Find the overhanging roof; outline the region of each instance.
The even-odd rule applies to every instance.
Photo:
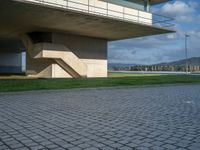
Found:
[[[42,6],[25,3],[15,1],[7,0],[0,0],[1,5],[0,6],[0,18],[1,22],[0,27],[0,37],[14,37],[20,34],[36,31],[58,32],[74,34],[105,39],[110,40],[117,40],[138,37],[174,32],[173,30],[162,28],[156,27],[149,25],[127,21],[123,21],[118,19],[110,18],[97,15],[93,15],[76,11],[67,11],[66,9],[51,7]]]

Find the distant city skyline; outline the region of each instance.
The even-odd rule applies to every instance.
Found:
[[[109,63],[122,63],[127,64],[131,63],[140,64],[153,64],[163,62],[167,62],[179,60],[185,58],[185,54],[184,35],[186,34],[190,35],[188,42],[188,57],[200,57],[200,47],[199,43],[200,35],[200,4],[198,0],[171,0],[173,1],[156,6],[152,7],[152,11],[157,14],[163,14],[170,17],[174,18],[176,20],[174,21],[176,28],[177,32],[176,33],[147,37],[131,39],[120,41],[110,42],[108,50]]]

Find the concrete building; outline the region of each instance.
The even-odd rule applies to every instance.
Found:
[[[79,77],[107,77],[107,43],[111,41],[160,34],[175,32],[170,27],[169,18],[158,15],[155,15],[150,12],[151,5],[155,5],[166,1],[168,0],[0,0],[0,67],[1,72],[6,72],[10,73],[19,72],[21,63],[21,53],[26,51],[26,75],[34,77],[52,78]]]

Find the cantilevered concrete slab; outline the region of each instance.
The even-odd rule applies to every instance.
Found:
[[[47,32],[45,31],[68,33],[86,36],[105,39],[108,40],[116,40],[130,38],[152,35],[168,33],[175,31],[165,28],[154,27],[154,26],[130,21],[126,21],[115,18],[112,18],[91,14],[70,10],[59,8],[54,7],[25,3],[9,0],[0,0],[1,5],[0,6],[0,20],[2,20],[0,26],[0,37],[16,37],[21,34],[36,31],[40,31]]]
[[[160,34],[175,32],[168,28],[155,26],[152,13],[148,12],[110,3],[100,0],[82,0],[78,1],[74,0],[61,0],[57,1],[49,0],[0,0],[0,39],[13,39],[21,40],[26,50],[26,74],[33,77],[52,78],[92,77],[107,77],[107,45],[108,41],[118,40]],[[165,1],[161,0],[151,0],[151,4],[157,4]],[[156,21],[158,24],[163,22],[162,18],[160,21]],[[18,49],[21,45],[14,44]],[[0,45],[2,45],[1,40],[0,41]],[[3,47],[5,53],[7,52]]]

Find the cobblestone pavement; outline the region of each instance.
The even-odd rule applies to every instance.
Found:
[[[174,150],[200,150],[200,85],[182,85],[178,86],[145,87],[135,88],[115,88],[86,89],[51,91],[43,91],[27,92],[0,94],[0,150],[8,150],[6,149],[20,150],[33,149],[31,150],[46,149],[51,149],[60,150],[64,149],[75,150],[83,149],[88,150],[109,150],[113,149],[124,150],[161,150],[165,149]]]

